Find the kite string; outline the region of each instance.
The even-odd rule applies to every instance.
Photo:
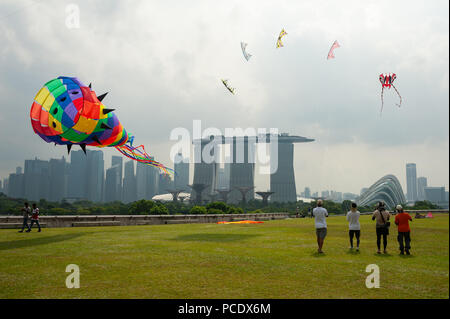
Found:
[[[135,147],[126,144],[124,145],[114,147],[121,153],[127,157],[138,162],[152,166],[160,169],[166,174],[173,174],[173,169],[169,168],[158,162],[154,160],[150,157],[145,150],[144,146],[142,145]]]
[[[393,84],[392,85],[392,86],[396,91],[400,99],[400,104],[395,104],[399,107],[400,107],[402,103],[402,98],[399,92]]]

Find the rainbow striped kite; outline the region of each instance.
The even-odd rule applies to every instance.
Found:
[[[90,86],[86,86],[76,78],[62,76],[47,82],[44,86],[36,95],[30,111],[31,122],[34,132],[47,142],[62,145],[66,145],[69,153],[73,145],[79,145],[86,154],[86,146],[103,147],[114,147],[124,155],[136,161],[159,168],[166,173],[173,173],[172,169],[166,167],[149,156],[142,145],[132,147],[134,137],[128,134],[114,113],[114,109],[106,108],[102,101],[107,93],[97,96]]]

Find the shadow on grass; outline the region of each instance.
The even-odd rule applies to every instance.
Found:
[[[68,240],[76,238],[85,234],[83,233],[75,233],[71,234],[66,234],[58,235],[43,237],[37,237],[26,239],[8,241],[0,242],[0,250],[7,250],[19,248],[23,248],[36,246],[54,243]]]
[[[260,235],[246,234],[215,234],[208,233],[204,234],[195,234],[181,235],[175,238],[170,239],[172,240],[179,241],[192,241],[213,242],[229,242],[245,240],[251,238],[259,236]]]
[[[347,252],[347,254],[354,255],[359,255],[360,253],[360,251],[355,249],[348,249]]]
[[[389,253],[381,253],[379,254],[375,252],[374,255],[374,256],[381,257],[393,257],[393,255]]]
[[[311,256],[316,257],[322,257],[326,256],[325,252],[321,253],[320,253],[317,251],[316,251],[312,253]]]

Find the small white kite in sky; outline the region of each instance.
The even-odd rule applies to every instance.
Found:
[[[244,56],[247,61],[251,58],[252,55],[250,54],[246,51],[247,43],[241,42],[241,48]]]
[[[235,89],[229,86],[228,81],[228,80],[221,79],[222,82],[227,89],[234,95],[235,93],[234,94]]]
[[[328,53],[327,60],[330,59],[335,58],[334,53],[334,49],[339,48],[340,46],[338,42],[337,41],[336,39],[331,47]]]

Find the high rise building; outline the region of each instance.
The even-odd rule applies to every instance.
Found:
[[[159,176],[159,183],[158,194],[166,194],[170,192],[170,190],[173,190],[174,188],[174,182],[168,174],[160,173]]]
[[[8,196],[12,198],[24,198],[24,174],[19,173],[11,173],[9,176],[9,185],[7,193]]]
[[[407,199],[409,202],[413,202],[417,201],[417,181],[416,164],[414,163],[407,163],[406,165],[406,169],[407,189]]]
[[[311,196],[311,191],[309,187],[305,187],[304,192],[304,197],[306,198],[310,198]]]
[[[425,187],[427,187],[427,178],[425,177],[419,177],[417,180],[417,199],[421,201],[425,200]]]
[[[183,158],[183,154],[179,153],[175,156],[174,163],[174,169],[175,173],[174,180],[174,189],[177,190],[181,190],[188,191],[189,189],[188,185],[189,183],[189,158]]]
[[[34,201],[38,201],[41,199],[48,199],[49,197],[50,178],[49,177],[49,161],[38,160],[36,157],[34,160],[25,160],[24,179],[24,197],[29,200]]]
[[[211,147],[209,154],[212,157],[210,162],[208,158],[206,162],[203,155],[205,146],[210,143],[210,139],[206,140],[194,141],[194,168],[193,185],[198,185],[202,184],[207,187],[202,187],[200,197],[206,199],[210,195],[216,191],[217,185],[217,178],[218,164],[216,160],[217,154],[214,154],[215,147]],[[192,192],[191,198],[197,198],[197,194],[193,190]]]
[[[66,162],[64,157],[61,159],[50,159],[49,164],[49,172],[50,176],[49,177],[50,181],[49,182],[49,195],[48,200],[53,201],[60,201],[67,196],[67,173],[66,169],[67,167]]]
[[[297,202],[297,196],[293,161],[294,159],[294,143],[302,143],[315,141],[311,139],[299,136],[291,136],[285,132],[278,135],[278,152],[277,156],[271,155],[271,166],[276,164],[277,168],[270,176],[270,191],[275,192],[271,197],[270,201],[275,202]],[[273,159],[277,159],[278,163],[274,163]]]
[[[152,197],[158,194],[159,182],[159,169],[142,163],[137,163],[136,168],[136,180],[137,188],[136,192],[137,196],[137,200],[143,199],[150,200],[152,199]]]
[[[250,200],[254,199],[254,190],[255,160],[255,142],[250,141],[248,137],[234,137],[231,145],[232,157],[232,161],[230,167],[230,192],[228,196],[228,201],[231,203],[238,204],[243,200],[243,196],[245,196],[245,200]],[[243,191],[246,193],[243,195]]]
[[[94,202],[99,202],[103,201],[104,191],[104,165],[103,152],[99,150],[95,151],[89,150],[86,155],[87,163],[87,175],[86,177],[87,199]]]
[[[135,161],[131,160],[129,161],[124,163],[124,169],[123,190],[123,202],[128,203],[136,201],[137,197],[136,190],[136,177],[134,171],[134,162]]]
[[[3,192],[4,194],[8,194],[9,182],[8,178],[4,178],[3,183]]]
[[[115,181],[115,200],[121,201],[122,199],[122,192],[123,168],[123,157],[121,156],[112,156],[112,167],[115,167],[116,169],[115,171],[117,175]]]
[[[445,187],[425,187],[424,190],[425,192],[425,196],[426,200],[434,204],[441,205],[446,202],[446,194]]]
[[[71,155],[68,177],[68,192],[67,196],[71,198],[87,199],[87,162],[86,155],[82,150],[76,151],[72,150],[70,155]]]
[[[119,175],[119,167],[116,165],[106,170],[105,182],[104,191],[104,201],[107,202],[111,202],[119,200],[118,187],[117,187]]]
[[[330,193],[327,189],[327,191],[322,191],[321,194],[322,199],[328,199],[330,197]]]

